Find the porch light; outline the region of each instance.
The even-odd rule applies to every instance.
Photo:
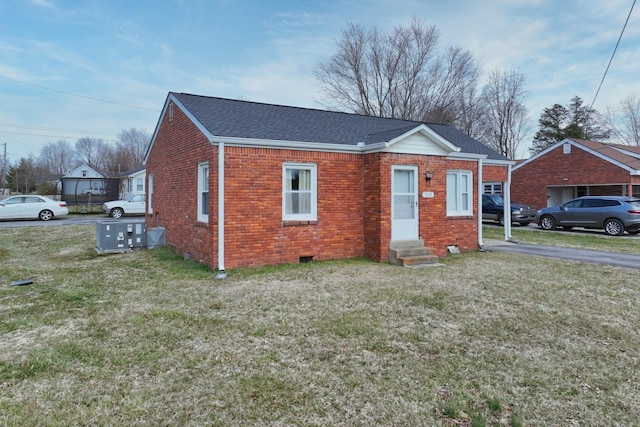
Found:
[[[425,177],[426,182],[430,182],[433,177],[433,173],[432,173],[429,171],[427,171]]]

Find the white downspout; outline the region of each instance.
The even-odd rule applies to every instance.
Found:
[[[225,217],[224,208],[225,207],[224,200],[224,143],[220,141],[218,144],[218,271],[215,279],[224,279],[228,277],[224,266],[224,221]]]
[[[482,158],[478,158],[478,203],[477,208],[478,216],[478,242],[479,248],[484,248],[483,236],[483,232],[482,225],[483,227],[482,216],[482,206],[483,182],[483,165]]]
[[[511,210],[510,186],[511,180],[511,163],[508,166],[508,173],[506,185],[504,189],[504,210],[503,214],[504,222],[504,236],[506,242],[512,239],[511,232],[512,225]]]

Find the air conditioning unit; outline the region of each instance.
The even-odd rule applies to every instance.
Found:
[[[130,251],[136,249],[141,249],[146,247],[146,233],[144,220],[121,221],[107,220],[96,222],[96,239],[97,243],[96,250],[99,253],[117,253]]]

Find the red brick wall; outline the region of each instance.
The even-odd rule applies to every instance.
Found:
[[[217,147],[212,146],[199,130],[195,126],[178,108],[174,108],[174,119],[170,122],[166,116],[163,120],[153,148],[146,163],[147,177],[153,174],[153,215],[146,215],[146,227],[160,225],[165,227],[165,237],[168,245],[176,249],[180,254],[189,253],[193,259],[211,266],[213,258],[217,261],[217,247],[214,243],[212,237],[217,231],[217,219],[213,208],[216,204],[214,194],[215,187],[210,186],[209,223],[215,225],[211,228],[197,221],[197,185],[198,163],[209,161],[211,182],[217,182]]]
[[[298,263],[301,257],[311,257],[315,260],[350,258],[364,255],[363,235],[361,155],[232,147],[226,146],[225,152],[225,264],[227,268],[285,263]],[[287,162],[314,163],[317,169],[318,220],[313,222],[282,222],[282,184],[283,164]]]
[[[477,216],[446,217],[446,171],[454,169],[471,170],[473,174],[474,212],[477,206],[477,161],[455,161],[440,157],[379,153],[365,155],[225,146],[225,269],[240,267],[299,262],[301,257],[311,257],[315,260],[338,259],[365,256],[377,261],[387,261],[391,231],[391,165],[418,165],[419,196],[424,192],[434,192],[434,198],[419,198],[420,236],[437,256],[447,256],[447,245],[456,245],[462,250],[477,249]],[[217,167],[218,161],[217,150],[176,107],[173,120],[164,119],[147,163],[147,176],[153,175],[154,215],[147,215],[147,227],[161,225],[165,227],[167,244],[182,254],[188,252],[192,258],[214,269],[218,267],[217,250]],[[282,222],[282,169],[285,162],[312,163],[317,167],[318,220],[311,222]],[[210,171],[209,209],[209,226],[197,221],[197,184],[198,164],[208,160]],[[506,167],[485,166],[484,179],[506,181]],[[427,171],[433,173],[432,181],[426,182],[424,178]]]
[[[630,178],[628,172],[575,146],[571,147],[571,153],[564,154],[562,144],[560,146],[512,172],[511,192],[512,200],[522,203],[530,204],[539,209],[547,206],[547,186],[575,186],[598,185],[621,184],[629,182]]]
[[[478,249],[477,239],[478,235],[477,208],[478,198],[478,162],[472,161],[448,160],[444,158],[421,158],[419,164],[419,195],[426,191],[434,193],[434,198],[419,198],[420,219],[420,236],[425,242],[425,246],[429,247],[433,254],[443,257],[447,255],[447,246],[456,245],[463,251]],[[447,216],[446,207],[446,174],[448,170],[468,170],[472,172],[473,180],[473,209],[474,215],[461,217]],[[433,177],[429,183],[423,178],[428,170],[433,173]]]
[[[448,160],[443,157],[428,157],[413,155],[377,153],[364,156],[363,169],[365,178],[364,197],[364,224],[365,256],[378,261],[388,260],[388,244],[391,238],[391,173],[393,165],[407,165],[418,166],[419,216],[420,214],[419,235],[434,254],[443,257],[447,255],[447,246],[456,245],[462,250],[473,250],[478,248],[477,239],[478,225],[476,216],[446,217],[446,174],[448,170],[471,170],[473,175],[474,210],[477,214],[478,194],[477,196],[478,163],[474,161],[466,161]],[[507,181],[507,168],[499,166],[484,166],[483,175],[488,175],[490,180]],[[422,192],[434,192],[434,198],[422,198]],[[424,178],[428,170],[434,175],[429,183]]]

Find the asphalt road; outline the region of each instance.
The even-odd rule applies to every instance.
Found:
[[[122,218],[116,219],[111,218],[105,215],[88,215],[84,216],[72,216],[52,219],[48,221],[34,220],[26,220],[10,221],[4,220],[0,221],[0,228],[22,227],[39,226],[47,227],[49,226],[72,225],[94,224],[99,221],[132,222],[144,222],[144,217],[138,216],[127,216]]]

